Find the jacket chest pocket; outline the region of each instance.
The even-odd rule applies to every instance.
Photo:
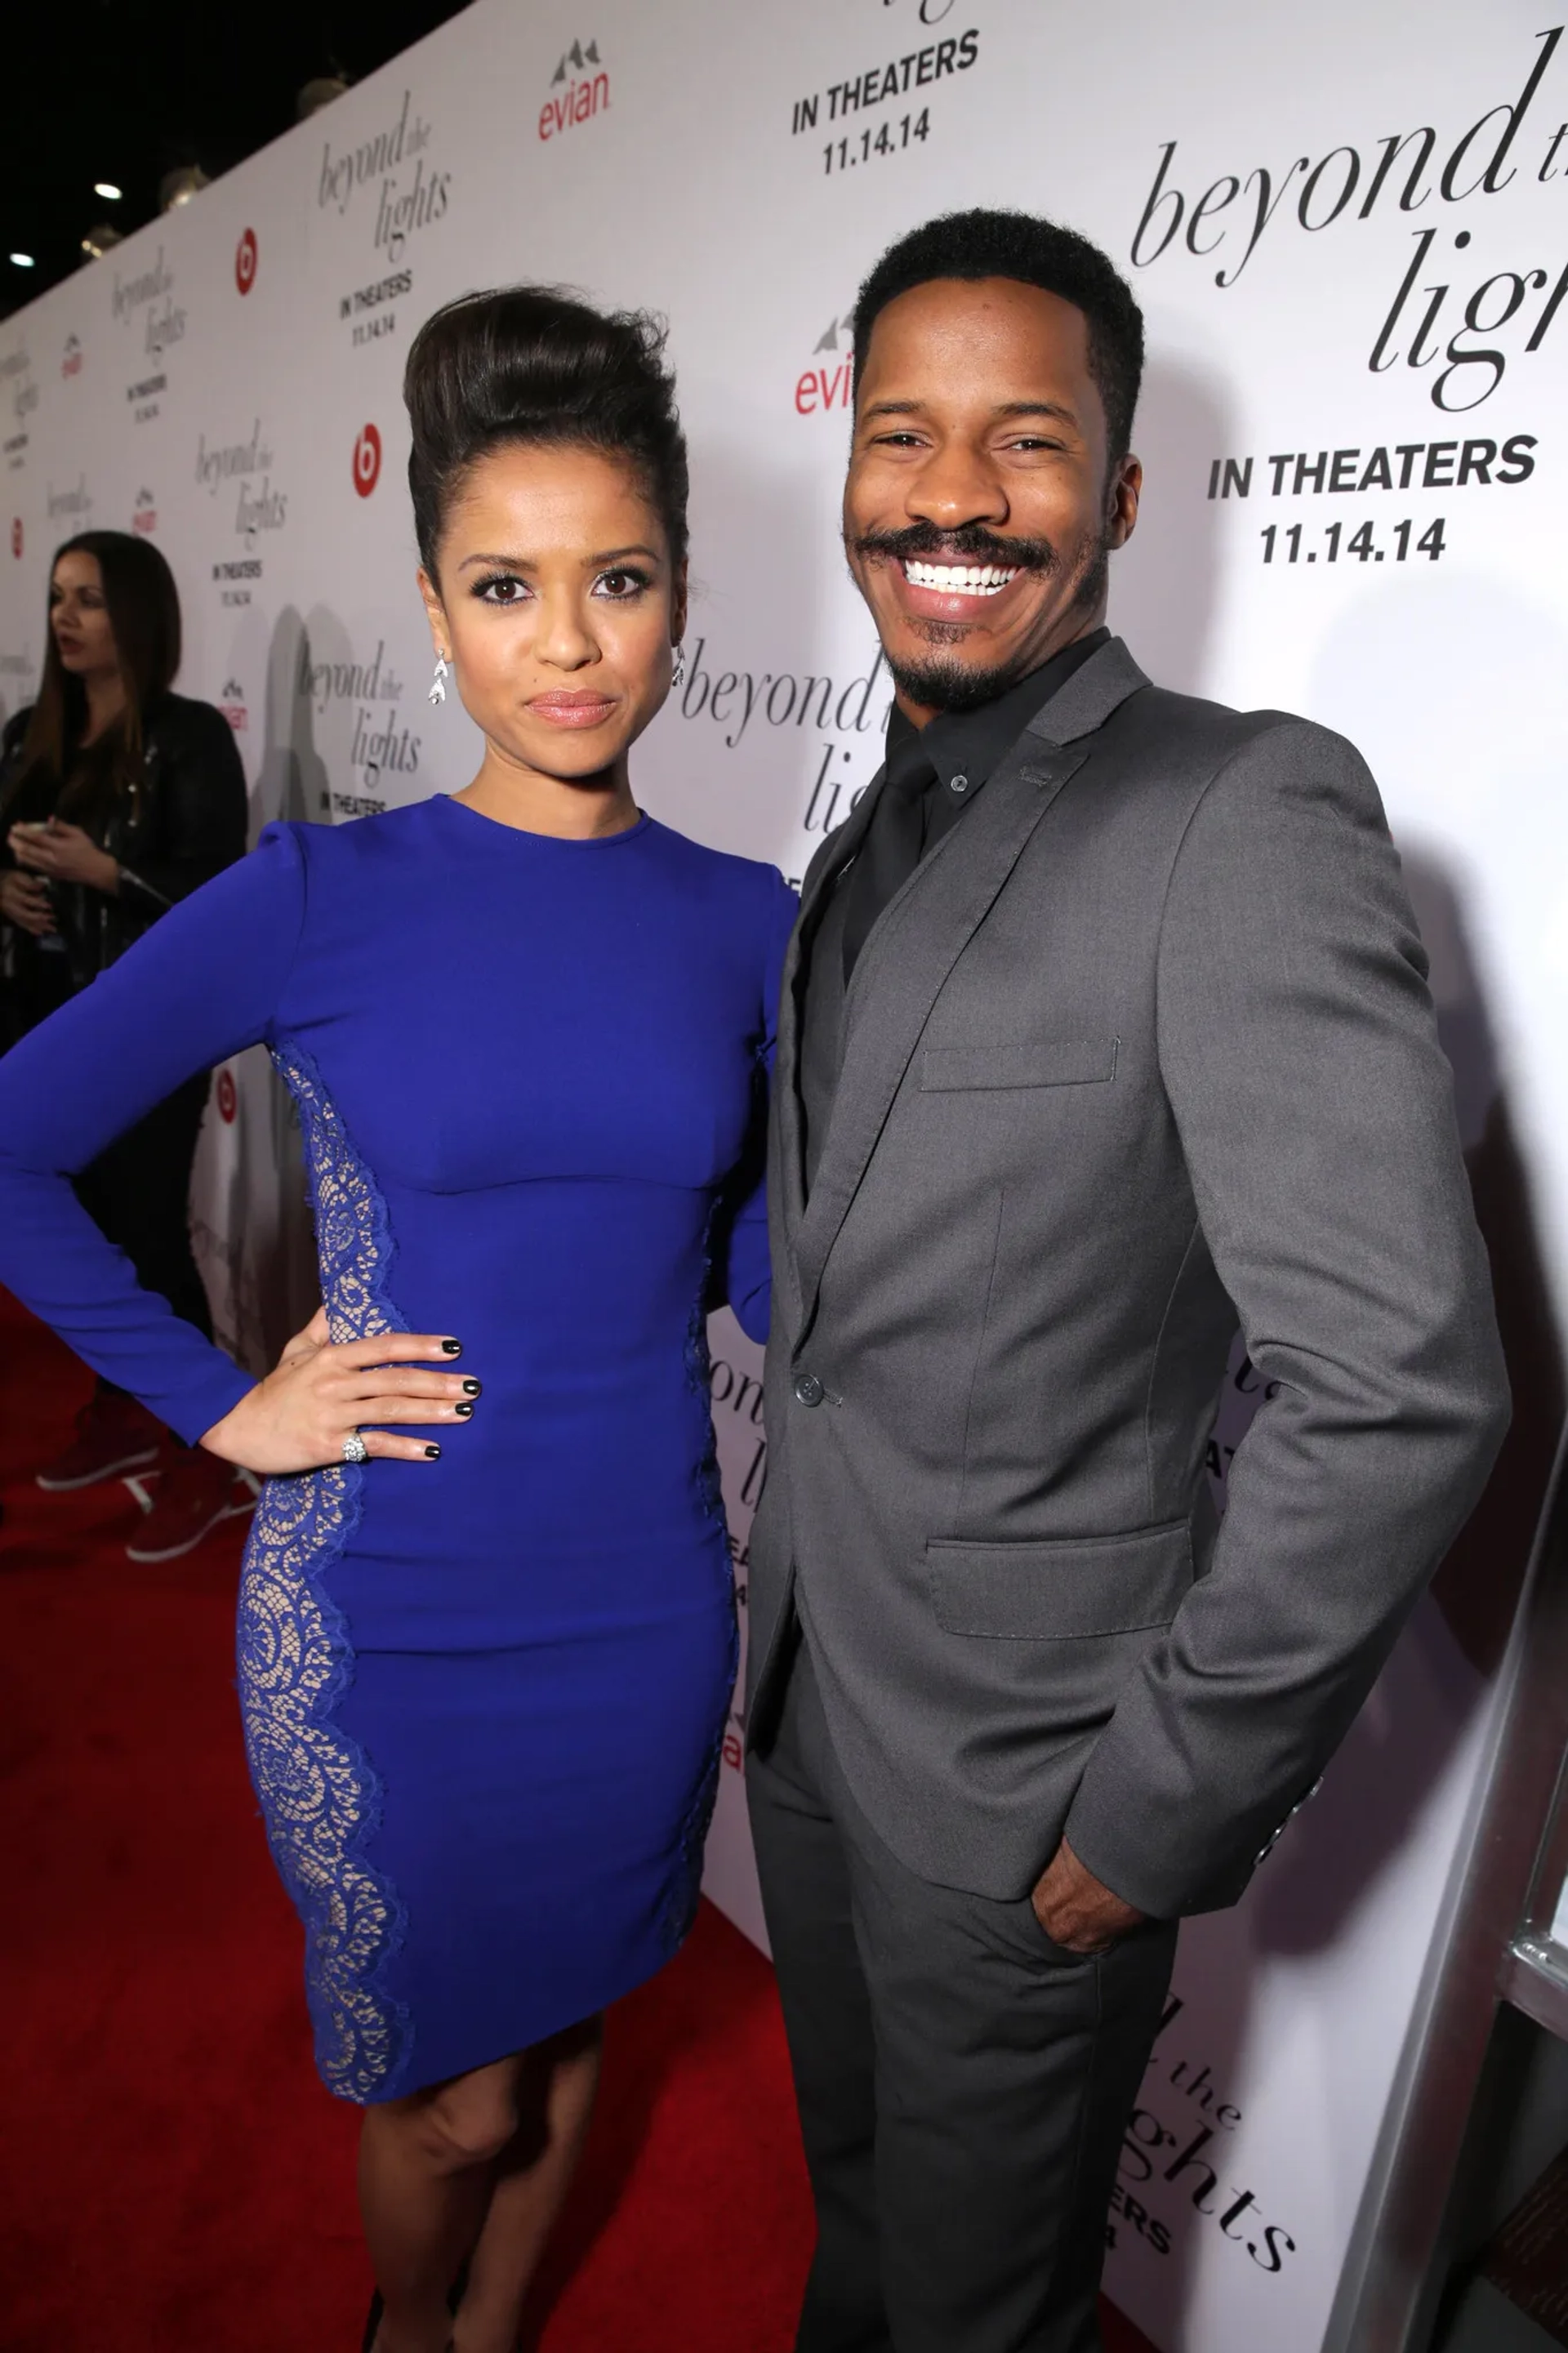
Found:
[[[921,1092],[991,1091],[1107,1083],[1115,1079],[1120,1040],[1114,1038],[1093,1039],[1037,1039],[978,1046],[927,1046],[921,1056],[919,1083]]]

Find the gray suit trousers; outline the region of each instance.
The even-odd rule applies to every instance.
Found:
[[[773,1943],[818,2222],[817,2243],[796,2343],[799,2353],[1092,2353],[1108,2206],[1126,2126],[1163,2007],[1175,1945],[1175,1925],[1149,1923],[1101,1957],[1084,1960],[1050,1942],[1027,1900],[997,1900],[930,1883],[899,1862],[854,1802],[834,1754],[806,1648],[791,1662],[773,1737],[747,1766],[751,1815],[770,1939]]]

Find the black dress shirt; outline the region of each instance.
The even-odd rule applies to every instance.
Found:
[[[1110,628],[1103,628],[1069,645],[993,701],[971,712],[939,714],[920,730],[894,704],[888,722],[885,786],[858,854],[838,886],[845,898],[843,937],[845,983],[879,914],[937,839],[952,828],[1034,717],[1083,662],[1110,639]]]

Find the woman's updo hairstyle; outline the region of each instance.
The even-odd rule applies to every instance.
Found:
[[[468,294],[438,310],[417,332],[408,354],[403,393],[413,429],[408,470],[419,554],[433,582],[437,550],[451,506],[469,469],[490,451],[506,444],[582,445],[630,463],[662,522],[677,571],[688,554],[689,458],[675,401],[674,377],[664,360],[665,330],[651,317],[640,312],[602,313],[561,289],[523,285]]]

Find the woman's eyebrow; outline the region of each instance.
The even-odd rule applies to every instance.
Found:
[[[458,570],[482,565],[521,572],[537,568],[537,560],[516,554],[479,552],[463,558]],[[586,566],[596,567],[637,554],[656,563],[659,560],[658,551],[644,543],[637,543],[593,554],[584,559]]]

